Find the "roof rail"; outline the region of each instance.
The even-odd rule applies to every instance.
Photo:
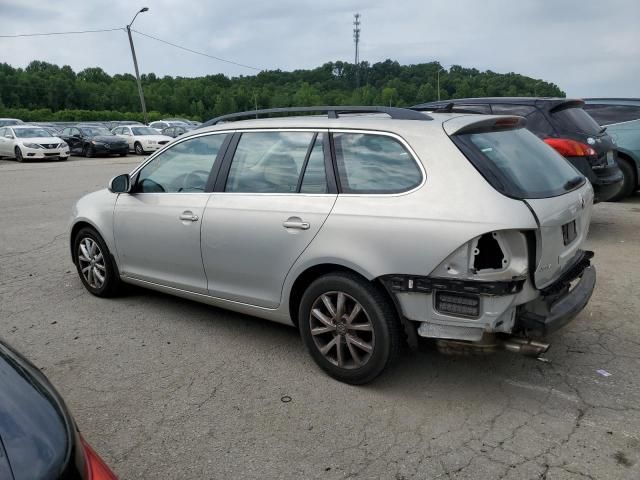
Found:
[[[410,109],[397,107],[373,106],[314,106],[312,107],[291,107],[256,110],[241,112],[224,115],[214,118],[204,123],[201,127],[211,126],[223,122],[252,117],[258,118],[259,115],[281,114],[294,113],[319,113],[326,112],[329,118],[338,118],[339,114],[362,113],[385,113],[394,119],[413,120],[433,120],[427,115]]]

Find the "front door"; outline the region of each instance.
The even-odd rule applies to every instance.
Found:
[[[209,294],[216,297],[271,308],[279,306],[284,280],[289,270],[322,227],[336,200],[335,188],[328,186],[326,171],[327,132],[299,131],[291,132],[271,131],[242,133],[232,158],[228,155],[222,168],[221,177],[205,211],[202,228],[202,254],[208,281]]]
[[[207,283],[200,250],[200,231],[206,205],[211,194],[206,192],[212,170],[225,140],[226,134],[211,134],[187,139],[174,145],[152,159],[134,176],[132,193],[118,195],[114,216],[115,243],[119,261],[120,273],[124,276],[200,293],[206,293]]]

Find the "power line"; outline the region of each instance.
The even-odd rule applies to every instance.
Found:
[[[228,60],[215,56],[205,53],[201,52],[179,45],[173,43],[145,33],[132,29],[131,30],[138,34],[155,40],[186,51],[203,56],[219,61],[250,69],[258,71],[262,71],[263,69],[232,61]]]
[[[64,35],[75,34],[98,33],[106,32],[110,32],[114,31],[123,30],[123,28],[119,28],[103,29],[94,30],[74,31],[59,32],[37,33],[26,34],[4,35],[0,35],[0,38],[15,38],[24,37],[47,36]]]

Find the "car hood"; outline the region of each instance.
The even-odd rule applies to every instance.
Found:
[[[18,140],[22,143],[51,144],[58,144],[64,141],[58,137],[34,137],[32,138],[19,138]]]
[[[73,432],[71,422],[61,399],[53,387],[39,370],[0,339],[0,478],[12,478],[2,476],[2,445],[15,480],[30,479],[57,479],[69,461],[70,453],[70,436]]]
[[[173,139],[172,137],[165,135],[139,135],[141,136],[136,136],[135,135],[136,139],[144,141],[149,140],[158,142],[159,141],[172,141]]]
[[[117,136],[96,136],[91,138],[92,141],[100,142],[105,143],[111,144],[118,143],[122,143],[126,141],[122,138]]]

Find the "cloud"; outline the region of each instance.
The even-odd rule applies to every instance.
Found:
[[[149,0],[138,5],[126,0],[106,2],[63,0],[45,5],[37,0],[3,0],[0,30],[3,34],[123,27],[141,6],[146,5],[151,10],[137,17],[134,29],[229,60],[262,68],[287,70],[314,67],[333,60],[353,59],[352,16],[356,11],[362,13],[361,58],[372,63],[391,58],[403,63],[418,63],[436,60],[446,65],[456,64],[501,72],[516,72],[556,83],[571,96],[640,96],[638,80],[640,73],[640,31],[637,27],[640,5],[637,0],[610,0],[606,6],[594,0],[557,0],[553,2],[496,0],[485,1],[407,0],[402,2],[337,0],[311,1],[287,0],[267,2],[251,0],[205,2],[194,0]],[[70,65],[76,70],[98,65],[110,73],[132,72],[132,63],[126,34],[123,30],[107,33],[52,37],[1,39],[2,61],[23,67],[35,59]],[[141,71],[160,75],[193,76],[222,73],[229,75],[252,75],[253,71],[191,54],[134,34]]]

